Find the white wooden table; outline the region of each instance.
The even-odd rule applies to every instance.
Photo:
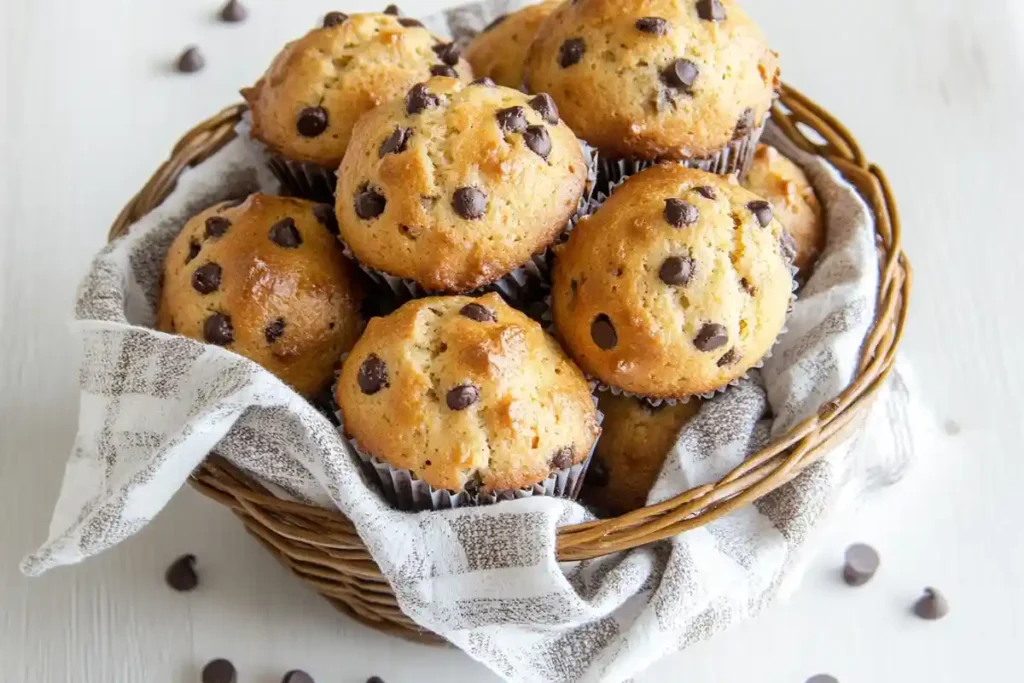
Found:
[[[361,682],[374,673],[391,682],[497,679],[457,652],[412,645],[374,633],[341,616],[287,573],[247,535],[228,512],[186,489],[148,529],[103,557],[29,581],[16,571],[21,555],[43,539],[76,423],[76,364],[66,330],[75,288],[91,254],[102,245],[110,221],[187,128],[237,98],[237,87],[252,82],[284,41],[305,31],[328,9],[369,10],[377,4],[347,0],[338,8],[323,0],[249,0],[250,21],[228,27],[213,20],[218,1],[12,0],[0,4],[4,98],[0,113],[2,217],[0,237],[0,679],[13,683],[192,683],[205,660],[223,655],[237,663],[242,682],[275,683],[288,668],[303,667],[323,682]],[[654,665],[639,681],[798,683],[823,671],[849,682],[1020,680],[1019,651],[1024,639],[1024,426],[1024,362],[1021,355],[1024,235],[1022,205],[1024,6],[1019,0],[817,0],[746,0],[783,58],[785,78],[838,115],[889,174],[901,205],[907,248],[916,269],[915,297],[904,348],[926,400],[939,418],[955,420],[963,429],[945,448],[926,451],[911,476],[826,536],[799,592],[755,621]],[[843,548],[853,540],[866,540],[880,549],[884,565],[872,584],[856,590],[841,585],[836,572]],[[168,561],[185,552],[198,555],[204,583],[193,595],[172,594],[161,578]],[[948,593],[953,613],[942,622],[922,623],[907,612],[920,588],[932,584]],[[191,77],[173,74],[168,65],[184,45],[195,42],[207,56],[207,69]],[[404,0],[406,13],[419,15],[442,7],[440,0]]]

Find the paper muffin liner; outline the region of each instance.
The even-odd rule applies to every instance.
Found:
[[[333,205],[336,186],[336,170],[308,162],[290,160],[251,135],[251,117],[249,112],[245,112],[235,129],[237,135],[242,138],[261,159],[281,184],[282,194]]]

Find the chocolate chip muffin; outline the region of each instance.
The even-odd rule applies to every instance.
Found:
[[[552,295],[553,321],[569,352],[585,371],[606,385],[654,399],[671,399],[710,392],[743,375],[767,354],[783,326],[792,293],[792,275],[783,242],[784,231],[768,203],[737,184],[732,176],[719,176],[664,162],[629,178],[589,217],[579,222],[566,244],[556,250]]]
[[[583,500],[613,515],[620,515],[645,506],[649,491],[657,479],[667,455],[676,442],[682,427],[700,410],[701,400],[695,399],[674,405],[663,403],[655,408],[646,401],[634,397],[618,396],[606,392],[601,394],[599,406],[604,415],[602,434],[589,467],[583,490]]]
[[[337,227],[331,207],[302,200],[256,194],[241,202],[223,202],[190,218],[167,251],[157,326],[162,331],[176,333],[224,347],[257,362],[302,394],[310,397],[331,384],[340,355],[352,347],[362,327],[359,311],[362,298],[361,273],[345,258],[336,239]]]
[[[748,189],[770,202],[776,215],[792,239],[795,250],[794,264],[799,270],[800,277],[805,278],[809,275],[815,261],[825,246],[826,233],[822,207],[806,175],[799,166],[768,145],[758,145],[750,171],[743,184]]]
[[[358,443],[360,449],[397,469],[406,470],[435,489],[487,493],[527,488],[551,478],[552,474],[586,462],[601,429],[587,381],[550,336],[525,315],[507,306],[496,293],[479,297],[431,297],[410,301],[390,316],[372,319],[344,363],[335,392],[346,433]],[[574,495],[574,485],[565,493]]]
[[[550,92],[569,127],[610,159],[655,160],[664,159],[685,161],[688,165],[719,173],[742,170],[749,161],[780,80],[776,56],[757,27],[733,0],[652,0],[624,3],[620,0],[590,0],[562,3],[542,26],[527,58],[525,79],[528,90]]]
[[[529,96],[515,90],[483,82],[467,85],[443,76],[412,87],[404,97],[381,106],[361,118],[354,130],[349,150],[339,170],[336,205],[342,238],[363,266],[416,283],[427,292],[466,293],[496,282],[547,249],[565,229],[576,212],[587,182],[588,169],[581,146],[571,130],[560,120],[551,99],[543,95]]]
[[[303,162],[331,172],[337,169],[348,146],[353,126],[363,113],[382,103],[402,95],[415,83],[440,75],[472,80],[471,69],[455,45],[439,39],[417,21],[388,14],[355,14],[348,16],[339,12],[331,12],[324,18],[323,26],[286,45],[255,85],[241,91],[251,111],[251,135],[266,145],[284,162]],[[283,176],[287,188],[303,190],[302,178]],[[291,168],[286,164],[272,166],[280,176]],[[299,166],[296,172],[308,171],[308,167]]]
[[[500,85],[520,89],[523,85],[523,73],[527,52],[535,37],[540,26],[559,5],[561,0],[550,0],[542,3],[527,6],[515,12],[500,16],[471,40],[464,53],[476,76],[490,78]]]

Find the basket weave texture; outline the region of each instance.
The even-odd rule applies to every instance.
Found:
[[[823,157],[861,192],[875,218],[881,271],[876,320],[863,346],[857,376],[840,396],[723,477],[719,482],[694,488],[671,499],[615,518],[562,527],[557,533],[558,560],[567,561],[594,558],[648,544],[703,525],[752,502],[790,481],[860,424],[871,401],[893,367],[896,351],[904,328],[911,285],[911,267],[901,247],[900,223],[891,190],[881,169],[866,160],[856,140],[832,115],[786,84],[770,115],[780,131],[805,151]],[[338,511],[280,500],[221,458],[209,457],[193,474],[190,481],[197,490],[232,509],[248,530],[284,564],[341,611],[370,626],[392,634],[423,642],[438,642],[441,638],[420,628],[400,610],[394,594],[351,523]],[[235,137],[235,127],[246,108],[240,104],[228,108],[193,128],[176,144],[169,158],[117,216],[108,236],[112,240],[125,233],[131,224],[160,204],[171,193],[182,171],[205,160]]]

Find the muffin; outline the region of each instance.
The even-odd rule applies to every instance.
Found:
[[[742,376],[768,352],[783,327],[792,293],[792,273],[782,244],[784,229],[773,216],[771,205],[739,185],[732,176],[719,176],[664,162],[630,177],[588,218],[581,220],[565,245],[556,250],[552,290],[552,319],[571,356],[605,388],[615,388],[654,399],[676,399],[711,392]]]
[[[523,87],[523,73],[527,52],[544,20],[559,6],[560,0],[549,1],[527,6],[515,12],[500,16],[473,38],[466,48],[464,55],[477,77],[488,77],[500,85],[518,89]]]
[[[648,494],[657,479],[667,454],[675,444],[682,428],[700,409],[701,400],[694,400],[674,405],[662,404],[656,407],[641,399],[602,392],[599,407],[603,414],[602,433],[587,473],[582,495],[584,501],[613,515],[620,515],[645,506]]]
[[[174,240],[166,256],[157,325],[160,330],[219,345],[255,361],[307,398],[330,386],[340,355],[351,348],[363,327],[359,314],[362,297],[361,274],[344,256],[335,236],[336,226],[331,206],[295,199],[255,194],[245,200],[220,203],[191,218]]]
[[[758,145],[750,171],[743,184],[748,189],[772,203],[775,214],[792,238],[795,251],[794,265],[798,268],[802,279],[809,275],[814,263],[825,246],[826,233],[822,208],[808,179],[802,169],[771,146]]]
[[[355,126],[347,155],[339,170],[335,205],[343,241],[368,272],[384,275],[389,283],[410,293],[467,293],[492,284],[529,264],[562,234],[577,211],[587,185],[588,164],[575,134],[561,121],[549,97],[531,97],[515,90],[487,83],[465,85],[454,79],[441,77],[412,87],[405,96],[368,112]],[[522,282],[514,279],[506,281],[506,291]]]
[[[526,88],[551,93],[566,123],[605,157],[605,175],[613,181],[657,160],[677,160],[693,167],[718,173],[743,172],[747,167],[779,83],[777,58],[756,26],[733,0],[647,0],[643,2],[615,0],[591,0],[562,3],[542,26],[528,54],[525,70]]]
[[[254,86],[241,90],[251,113],[251,136],[268,147],[272,160],[271,167],[291,193],[327,201],[334,189],[334,173],[346,152],[354,123],[363,113],[384,102],[402,96],[412,85],[437,74],[471,80],[473,72],[455,45],[438,39],[417,21],[388,14],[344,14],[332,11],[324,19],[323,26],[286,45]]]
[[[365,458],[373,457],[386,466],[384,489],[399,508],[418,507],[409,490],[411,479],[459,495],[452,503],[477,502],[525,489],[573,498],[600,430],[598,415],[586,380],[551,337],[525,315],[506,305],[496,293],[479,297],[431,297],[410,301],[390,316],[373,319],[343,364],[335,392],[344,430]]]

